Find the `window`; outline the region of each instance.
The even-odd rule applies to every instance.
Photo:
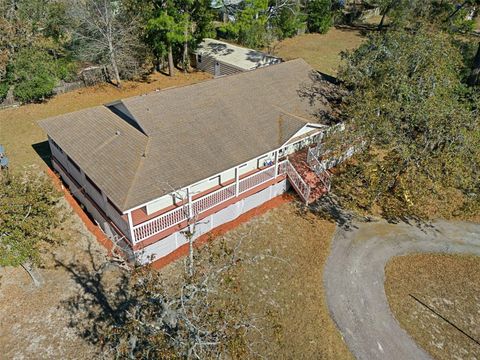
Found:
[[[73,165],[75,169],[79,172],[81,171],[79,166],[68,156],[67,155],[68,161],[71,162],[69,163]]]
[[[199,54],[197,56],[197,62],[200,63],[202,62],[202,56],[203,55]]]

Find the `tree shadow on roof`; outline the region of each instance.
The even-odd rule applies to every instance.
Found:
[[[278,63],[282,61],[278,58],[267,54],[266,53],[254,50],[249,50],[246,55],[246,60],[256,64],[256,68],[262,67],[264,66],[273,65]]]
[[[227,44],[214,42],[215,43],[209,43],[205,48],[206,50],[210,50],[210,52],[216,55],[219,55],[223,56],[228,55],[234,52],[234,49],[228,47]]]

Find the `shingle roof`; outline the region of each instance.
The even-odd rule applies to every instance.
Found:
[[[160,91],[123,100],[116,105],[128,112],[138,123],[145,134],[105,107],[98,107],[43,120],[40,124],[46,131],[122,211],[138,206],[170,192],[172,188],[178,189],[202,180],[275,149],[287,141],[309,121],[315,122],[314,111],[306,100],[300,98],[298,90],[310,82],[311,68],[300,59],[248,72],[211,80],[197,84]]]
[[[205,56],[210,56],[217,60],[234,66],[243,70],[251,70],[281,62],[281,59],[259,51],[234,45],[214,39],[205,38],[198,46],[195,53]]]

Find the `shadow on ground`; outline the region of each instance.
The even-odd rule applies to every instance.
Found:
[[[132,301],[126,290],[129,284],[128,274],[112,263],[105,260],[96,261],[89,245],[88,252],[90,263],[81,263],[74,261],[67,263],[55,258],[55,266],[65,269],[80,287],[79,292],[61,303],[70,315],[69,326],[75,329],[79,335],[87,341],[99,346],[103,344],[103,338],[109,334],[105,329],[117,326],[123,327],[127,320],[123,309],[128,308]]]
[[[52,153],[51,155],[50,147],[48,141],[45,141],[33,144],[32,143],[32,147],[46,165],[53,170],[51,159]]]

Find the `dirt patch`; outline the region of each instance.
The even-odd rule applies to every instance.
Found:
[[[439,315],[447,319],[478,342],[480,341],[480,257],[463,255],[419,254],[394,257],[386,266],[385,289],[390,306],[396,318],[413,339],[436,359],[475,359],[480,358],[480,345],[443,319]],[[437,315],[409,295],[412,295],[439,314]]]
[[[15,108],[0,110],[0,144],[4,144],[12,168],[17,168],[35,164],[44,165],[43,156],[46,160],[49,156],[48,146],[42,144],[46,139],[46,135],[37,124],[38,120],[111,102],[118,99],[139,95],[161,89],[195,83],[211,78],[211,75],[201,72],[185,74],[178,72],[176,76],[171,78],[159,73],[152,74],[145,82],[125,82],[121,90],[108,84],[85,88],[56,96],[44,103],[36,104],[30,104]]]
[[[275,55],[279,56],[285,60],[289,60],[298,58],[302,58],[314,68],[330,75],[336,75],[338,66],[341,62],[340,52],[355,49],[363,42],[365,38],[359,30],[341,29],[332,28],[327,34],[307,34],[298,36],[284,40],[275,47]]]

